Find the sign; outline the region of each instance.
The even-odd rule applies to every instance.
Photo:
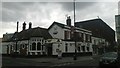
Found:
[[[59,52],[59,49],[56,49],[56,52]]]
[[[62,41],[59,39],[47,39],[47,42],[45,43],[58,43]]]

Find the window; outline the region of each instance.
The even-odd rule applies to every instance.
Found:
[[[42,38],[42,44],[44,44],[44,40]]]
[[[89,51],[89,47],[87,47],[87,51]]]
[[[85,41],[88,42],[88,36],[89,35],[85,34]]]
[[[36,43],[32,43],[32,50],[36,50]]]
[[[67,53],[68,49],[68,44],[66,42],[65,46],[65,50]]]
[[[74,37],[76,41],[79,41],[80,39],[79,32],[75,32]]]
[[[85,46],[82,46],[82,50],[84,53],[85,50]]]
[[[58,47],[60,47],[60,44],[58,44]]]
[[[41,50],[41,43],[39,41],[37,44],[37,50]]]
[[[90,42],[90,35],[88,35],[88,42]]]
[[[74,45],[72,44],[74,43],[70,43],[70,46]]]
[[[97,45],[96,42],[96,40],[94,40],[94,44]]]
[[[81,33],[81,40],[83,43],[83,37],[84,39],[83,34],[83,33]]]
[[[22,44],[22,48],[25,48],[25,46],[26,45]]]
[[[82,37],[82,35],[83,34],[79,33],[79,37]]]
[[[39,41],[39,39],[36,40]]]
[[[17,43],[17,50],[19,50],[19,45]]]
[[[69,31],[65,31],[65,35],[64,33],[65,39],[70,39],[70,32]]]
[[[80,47],[78,47],[78,51],[80,52]]]

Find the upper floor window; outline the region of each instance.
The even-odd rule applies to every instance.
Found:
[[[65,31],[64,34],[65,39],[70,39],[70,31]]]
[[[85,41],[88,42],[88,34],[85,34]]]

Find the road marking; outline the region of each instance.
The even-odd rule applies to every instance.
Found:
[[[50,67],[60,66],[64,66],[72,64],[75,64],[71,62],[68,63],[66,63],[55,65],[54,65]]]

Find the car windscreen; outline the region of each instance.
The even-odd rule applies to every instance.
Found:
[[[117,57],[117,53],[106,53],[102,55],[104,56],[102,57],[112,57],[116,58]]]

